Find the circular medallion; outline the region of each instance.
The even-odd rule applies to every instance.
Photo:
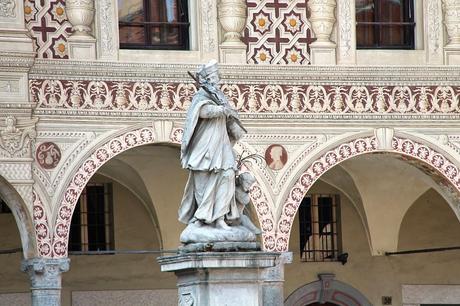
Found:
[[[282,145],[276,144],[272,144],[266,149],[265,154],[265,160],[269,168],[273,170],[278,170],[282,169],[287,162],[288,158],[288,154],[284,147]]]
[[[55,143],[51,142],[44,142],[37,147],[36,154],[36,159],[38,163],[42,168],[47,169],[51,169],[55,168],[58,164],[61,158],[61,152],[59,148]]]

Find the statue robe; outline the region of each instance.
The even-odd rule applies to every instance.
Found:
[[[235,200],[235,178],[236,164],[227,124],[227,118],[224,113],[224,108],[214,103],[209,95],[201,89],[194,97],[187,116],[181,148],[181,159],[182,167],[189,170],[189,177],[185,189],[181,205],[179,209],[179,220],[187,224],[194,218],[210,225],[219,218],[224,217],[228,220],[233,220],[239,218],[239,213]]]

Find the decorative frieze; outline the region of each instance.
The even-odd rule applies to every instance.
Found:
[[[460,86],[354,86],[346,85],[342,86],[334,85],[269,85],[223,84],[222,89],[234,106],[242,113],[278,113],[319,114],[374,114],[378,115],[395,114],[460,114],[459,106]],[[108,81],[90,81],[42,80],[35,79],[30,81],[31,98],[37,105],[37,109],[111,110],[136,111],[175,111],[182,112],[187,109],[196,90],[195,84],[189,83],[124,82]]]

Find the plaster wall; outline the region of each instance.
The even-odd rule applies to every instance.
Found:
[[[356,210],[342,192],[319,180],[311,189],[310,193],[328,193],[339,194],[341,199],[342,232],[343,252],[349,253],[348,263],[344,265],[337,262],[314,263],[300,261],[299,244],[299,221],[296,215],[290,241],[290,249],[293,253],[293,264],[286,265],[285,284],[285,297],[301,286],[317,280],[318,273],[334,273],[337,280],[344,282],[358,290],[375,305],[381,305],[381,296],[393,296],[393,305],[402,305],[401,293],[403,284],[457,284],[460,271],[458,264],[458,251],[437,253],[428,253],[394,256],[372,256],[367,241],[363,225]],[[451,209],[441,196],[432,189],[417,198],[407,213],[401,228],[399,248],[404,249],[458,245],[458,236],[460,232],[460,225]]]

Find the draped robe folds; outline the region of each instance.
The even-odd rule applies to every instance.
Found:
[[[234,220],[239,218],[239,213],[235,199],[235,179],[236,163],[230,138],[235,139],[235,135],[228,135],[232,132],[227,129],[227,118],[224,113],[223,107],[215,104],[210,96],[201,89],[194,97],[187,115],[181,147],[181,159],[182,167],[189,170],[189,177],[185,189],[181,205],[179,209],[179,221],[187,224],[194,218],[207,224],[211,224],[223,216],[228,220]]]

